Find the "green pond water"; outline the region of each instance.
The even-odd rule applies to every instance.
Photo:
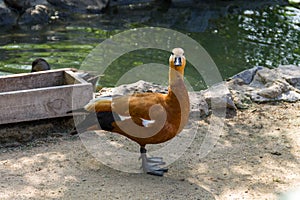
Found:
[[[194,39],[205,48],[216,64],[224,80],[241,71],[258,65],[272,68],[284,64],[300,65],[300,9],[290,5],[270,5],[253,9],[244,9],[229,13],[225,13],[217,17],[210,17],[208,21],[204,11],[203,19],[197,29],[197,21],[187,27],[188,19],[183,22],[169,20],[172,16],[165,16],[164,11],[157,11],[154,16],[144,19],[142,11],[128,14],[129,17],[111,14],[91,15],[81,15],[74,19],[48,25],[43,27],[34,27],[27,31],[22,28],[6,29],[0,29],[0,75],[29,72],[31,68],[31,62],[38,57],[45,58],[50,64],[53,69],[70,67],[79,68],[86,57],[99,43],[116,34],[132,28],[153,26],[167,28],[181,32]],[[169,52],[155,49],[145,49],[125,54],[111,64],[99,81],[100,86],[114,86],[126,71],[147,63],[153,63],[168,64]],[[195,90],[199,90],[208,87],[201,76],[189,62],[186,69],[186,78]],[[181,11],[185,14],[193,11],[189,8]],[[198,12],[188,13],[191,17]]]

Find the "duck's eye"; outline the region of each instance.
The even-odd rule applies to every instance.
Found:
[[[171,51],[171,55],[174,55],[173,51],[172,53]]]

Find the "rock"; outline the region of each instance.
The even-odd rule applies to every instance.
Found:
[[[250,107],[252,103],[251,96],[251,94],[250,94],[253,89],[253,88],[246,84],[245,84],[244,80],[243,80],[239,78],[235,78],[226,82],[228,88],[232,96],[232,99],[237,108],[241,109],[245,109]]]
[[[148,82],[141,80],[140,81],[130,84],[126,84],[115,87],[112,91],[113,94],[116,95],[120,95],[137,93],[150,92],[157,93],[155,92],[167,94],[166,93],[168,92],[168,87],[160,85],[153,83]]]
[[[7,7],[0,6],[0,26],[3,26],[12,25],[16,24],[17,20],[17,15],[10,10],[11,9],[5,8]]]
[[[281,74],[282,78],[283,78],[290,84],[296,88],[300,90],[300,68],[299,66],[289,65],[280,65],[276,70],[277,72]]]
[[[18,23],[18,24],[23,25],[30,25],[43,24],[48,23],[49,19],[49,10],[47,6],[49,5],[47,1],[48,0],[4,0],[5,5],[2,9],[9,10],[9,12],[5,11],[3,14],[3,18],[6,22],[1,23],[1,19],[0,21],[0,25],[3,24],[9,24],[14,25]],[[1,6],[0,9],[2,8]]]
[[[267,84],[270,84],[280,79],[281,79],[280,75],[273,70],[266,68],[264,68],[256,72],[252,81],[249,85],[252,87],[262,87]]]
[[[293,76],[292,74],[286,75],[288,74],[282,74],[283,70],[273,69],[264,69],[259,71],[258,71],[253,81],[249,86],[253,86],[257,89],[251,92],[252,99],[255,101],[259,102],[272,101],[277,100],[292,101],[292,102],[296,100],[298,95],[294,94],[296,93],[292,93],[289,91],[293,91],[297,92],[293,85],[291,85],[287,80],[286,78],[288,75],[290,82]],[[300,68],[298,68],[298,71],[300,71]]]
[[[231,90],[230,92],[232,96],[232,99],[234,103],[238,110],[239,109],[246,109],[250,107],[252,103],[252,102],[251,98],[244,93],[244,92],[237,90]]]
[[[9,8],[15,12],[19,12],[19,13],[23,12],[28,9],[28,8],[33,7],[36,5],[44,5],[48,6],[49,5],[47,1],[48,0],[3,0],[7,8]]]
[[[28,8],[32,6],[30,0],[3,0],[6,6],[15,12],[23,13],[21,12],[23,12]]]
[[[114,0],[110,2],[110,6],[112,7],[119,6],[127,6],[137,4],[145,4],[154,3],[155,0]]]
[[[191,92],[189,93],[190,103],[190,116],[192,116],[194,118],[198,117],[199,118],[204,117],[208,115],[209,115],[209,106],[202,92]]]
[[[128,84],[124,84],[117,86],[113,88],[107,88],[105,87],[103,88],[99,91],[100,92],[95,94],[95,97],[102,96],[112,96],[127,95],[136,93],[153,92],[161,93],[165,94],[168,92],[168,88],[169,87],[160,85],[153,83],[148,82],[141,80],[134,83]]]
[[[274,99],[278,97],[283,93],[288,91],[288,84],[284,82],[278,81],[275,82],[268,86],[268,84],[266,84],[266,88],[263,88],[257,91],[257,94],[263,97],[271,99]]]
[[[244,80],[242,81],[246,84],[250,84],[252,81],[254,77],[258,70],[262,70],[264,68],[260,66],[257,66],[250,69],[246,70],[245,70],[237,74],[230,78],[231,79],[239,79]]]
[[[300,84],[300,67],[289,65],[287,66],[280,66],[276,69],[260,68],[255,67],[251,69],[242,72],[232,77],[232,79],[227,82],[227,84],[233,96],[234,101],[236,105],[240,105],[237,107],[242,107],[247,106],[242,102],[249,102],[249,96],[251,101],[258,102],[279,101],[281,100],[290,102],[294,102],[300,100],[300,92],[299,88]]]
[[[29,25],[45,24],[49,22],[50,16],[49,10],[47,6],[43,5],[34,5],[36,6],[27,9],[24,14],[20,17],[19,22],[20,25]]]
[[[215,85],[214,85],[209,88],[208,89],[201,92],[205,99],[211,109],[221,109],[225,108],[236,109],[236,107],[232,99],[232,96],[226,84],[224,83],[220,83]]]
[[[282,100],[290,102],[295,102],[299,100],[300,100],[300,92],[292,91],[288,91],[284,93],[283,93],[280,98]]]
[[[64,9],[74,12],[93,13],[100,13],[108,6],[109,2],[109,0],[87,0],[83,1],[73,0],[47,0],[48,2],[57,8]]]

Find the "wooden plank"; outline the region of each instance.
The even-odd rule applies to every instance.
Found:
[[[73,85],[62,85],[47,87],[40,87],[45,85],[34,82],[38,79],[35,79],[30,86],[36,85],[41,88],[27,89],[22,88],[22,90],[14,91],[0,92],[0,124],[14,123],[17,122],[27,121],[68,116],[66,112],[72,109],[81,108],[93,98],[93,89],[92,84],[83,81]],[[61,70],[59,70],[54,73],[50,72],[49,78],[60,77],[60,82],[66,82],[65,78],[65,74],[69,74]],[[23,76],[13,76],[15,79],[9,79],[14,81]],[[41,76],[30,76],[35,78]],[[72,80],[72,75],[68,78]],[[41,74],[47,75],[47,73],[43,73]],[[56,80],[53,82],[57,83]]]
[[[65,83],[66,84],[72,84],[85,83],[89,83],[80,77],[75,74],[77,73],[74,73],[74,72],[70,70],[66,70],[64,75]]]
[[[75,90],[81,94],[78,98],[72,98],[72,93],[75,86],[69,85],[65,86],[28,90],[16,91],[4,93],[0,93],[0,124],[12,123],[17,122],[34,120],[67,116],[66,112],[71,110],[74,104],[78,108],[82,107],[89,102],[90,99],[92,99],[92,89],[91,85],[77,85]]]
[[[51,70],[32,73],[27,73],[17,74],[0,77],[0,92],[16,91],[21,90],[31,89],[38,88],[56,86],[63,85],[64,83],[64,77],[63,77],[66,70],[70,70],[70,68],[65,68],[67,69]]]

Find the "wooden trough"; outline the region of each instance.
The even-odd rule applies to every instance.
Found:
[[[60,69],[58,70],[53,70],[31,73],[25,73],[0,77],[0,124],[4,124],[28,121],[53,118],[68,116],[71,116],[65,112],[82,107],[93,97],[93,88],[92,84],[87,82],[79,77],[70,69]]]

